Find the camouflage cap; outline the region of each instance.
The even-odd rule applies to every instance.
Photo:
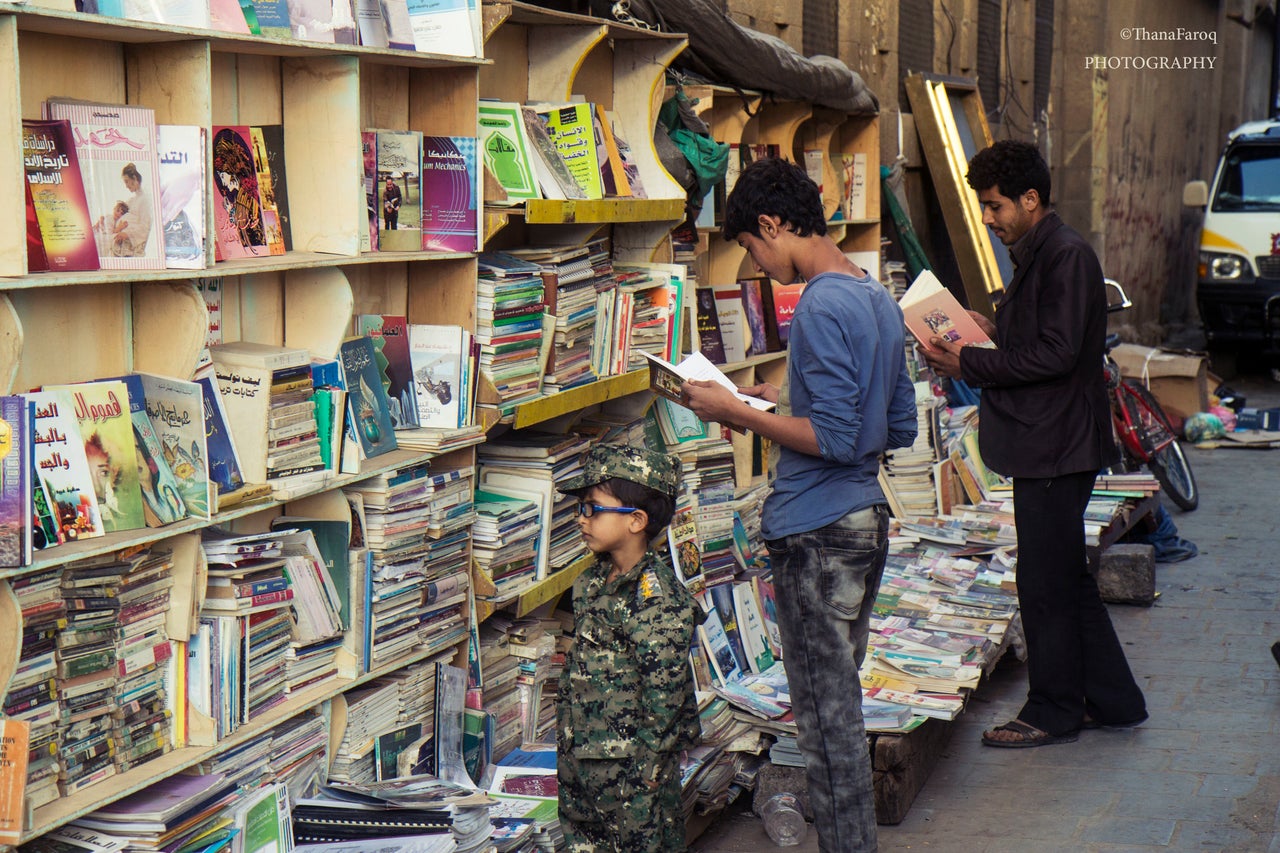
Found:
[[[674,498],[679,488],[681,468],[679,460],[672,456],[642,448],[626,445],[597,445],[582,455],[583,473],[556,485],[559,491],[568,494],[578,494],[609,479],[619,479],[643,485]]]

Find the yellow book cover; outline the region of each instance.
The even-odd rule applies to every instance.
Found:
[[[24,721],[0,718],[0,844],[17,845],[23,829],[25,810],[24,804],[29,752],[29,724]]]

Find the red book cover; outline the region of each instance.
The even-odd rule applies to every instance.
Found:
[[[98,253],[81,171],[70,125],[66,120],[43,121],[23,120],[23,155],[29,195],[28,218],[28,270],[51,269],[59,271],[94,270],[99,268]],[[34,245],[32,239],[32,214],[37,222]]]
[[[47,257],[43,246],[38,217],[35,209],[30,184],[24,184],[25,196],[26,230],[27,242],[27,272],[47,271],[49,269]]]
[[[212,153],[212,199],[214,214],[216,261],[252,257],[268,257],[271,253],[267,242],[250,130],[247,126],[215,126],[213,130]]]
[[[158,141],[153,109],[135,106],[51,100],[46,105],[48,118],[69,120],[97,247],[100,267],[107,269],[165,269],[165,256],[159,209],[161,194],[159,179]]]
[[[772,289],[774,316],[780,345],[785,349],[789,338],[789,328],[801,295],[805,286],[804,282],[784,285],[776,282],[771,282]]]

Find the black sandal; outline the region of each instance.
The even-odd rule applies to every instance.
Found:
[[[985,745],[1003,748],[1027,748],[1078,741],[1078,731],[1060,735],[1053,735],[1016,719],[983,733],[982,741]],[[1001,739],[993,736],[995,732],[1010,732],[1017,735],[1017,739]]]

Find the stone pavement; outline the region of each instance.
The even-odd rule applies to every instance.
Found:
[[[1111,605],[1112,618],[1148,702],[1151,718],[1137,730],[1085,730],[1077,743],[1018,750],[983,747],[980,732],[1015,715],[1025,695],[1025,666],[1009,658],[1001,663],[956,722],[944,754],[900,826],[880,826],[880,851],[928,850],[943,853],[1138,853],[1142,851],[1240,851],[1244,853],[1280,853],[1280,672],[1268,649],[1280,636],[1280,451],[1234,449],[1186,450],[1202,492],[1199,509],[1191,514],[1170,509],[1181,535],[1197,544],[1201,555],[1189,561],[1156,566],[1157,602],[1151,608]],[[750,811],[732,808],[692,846],[695,853],[756,853],[776,849]],[[1280,386],[1246,378],[1231,382],[1254,406],[1280,406]],[[812,826],[805,844],[787,849],[801,853],[819,850]]]

